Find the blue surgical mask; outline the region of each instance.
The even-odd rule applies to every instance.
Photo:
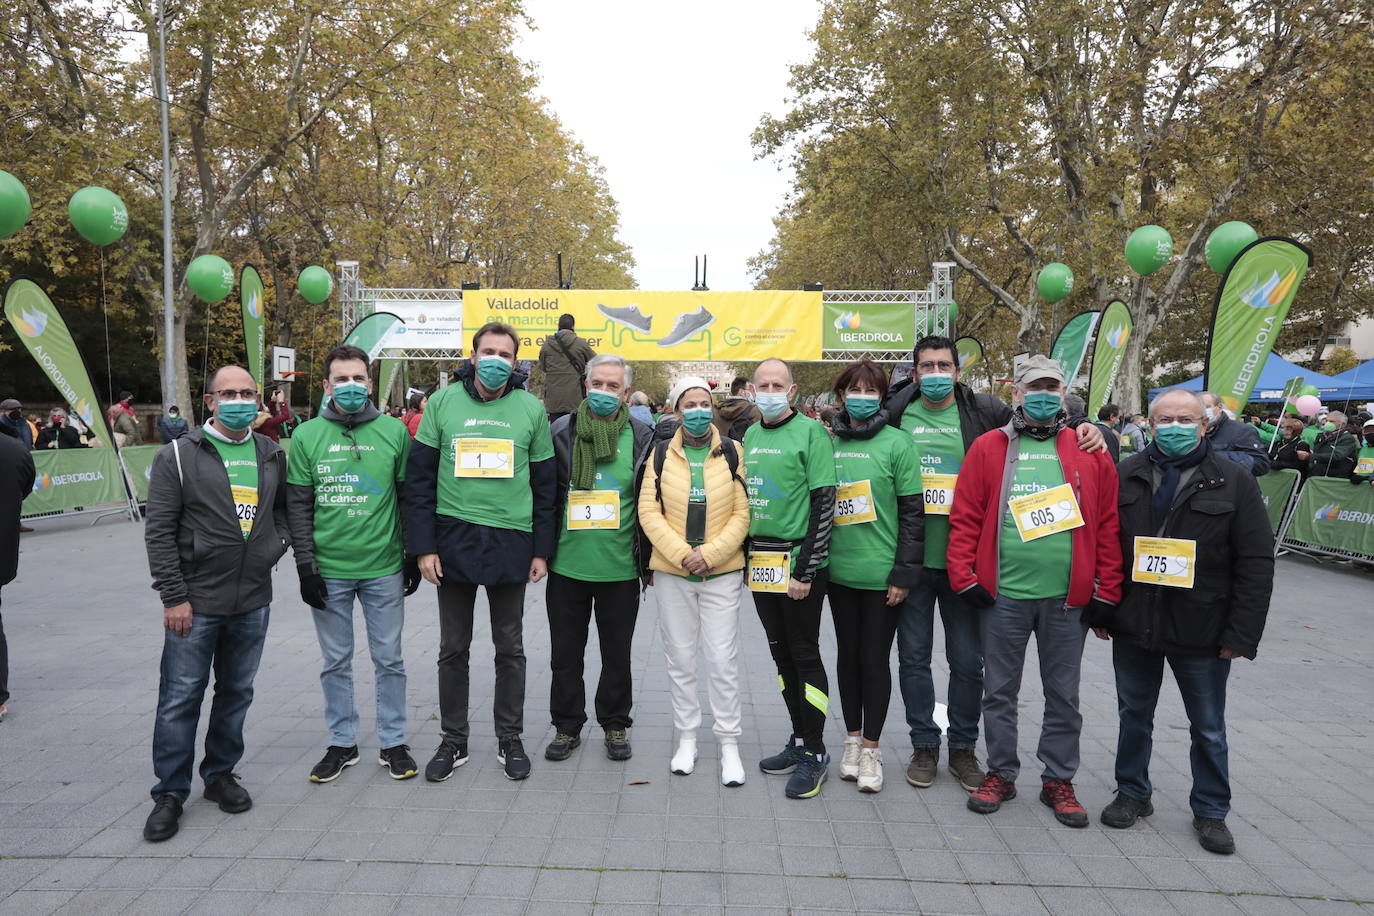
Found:
[[[256,401],[222,401],[217,404],[216,415],[222,425],[231,430],[239,431],[248,428],[259,413]]]
[[[874,415],[878,410],[880,405],[878,396],[872,395],[846,395],[844,402],[845,409],[851,418],[858,420],[866,420]]]
[[[1205,415],[1209,423],[1214,423],[1217,418],[1217,410],[1213,407],[1205,407]]]
[[[490,391],[495,391],[503,388],[509,379],[512,371],[512,364],[499,356],[488,355],[480,358],[477,367],[477,376],[484,387]]]
[[[683,411],[682,425],[686,432],[694,437],[701,437],[709,431],[713,418],[713,412],[712,408],[698,407],[696,408],[689,408]]]
[[[1172,423],[1156,425],[1155,430],[1155,440],[1166,455],[1173,456],[1180,456],[1189,452],[1197,445],[1199,438],[1199,428],[1197,424]]]
[[[350,414],[359,411],[368,401],[368,393],[365,385],[353,382],[334,384],[332,398],[335,405],[342,411]]]
[[[587,395],[588,405],[593,414],[602,418],[608,418],[615,414],[621,402],[618,396],[599,390],[590,390]]]
[[[789,396],[784,393],[755,393],[754,401],[765,420],[772,421],[779,419],[789,410]]]
[[[1024,395],[1023,411],[1028,418],[1038,422],[1044,422],[1053,419],[1062,409],[1063,397],[1060,393],[1047,391],[1031,391]]]
[[[954,385],[953,375],[949,373],[936,373],[920,376],[919,382],[921,395],[933,403],[941,402],[952,393]]]

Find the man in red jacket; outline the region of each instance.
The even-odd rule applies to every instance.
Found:
[[[1063,407],[1066,383],[1059,363],[1039,354],[1027,360],[1017,373],[1013,394],[1014,411],[1010,424],[980,436],[968,451],[957,482],[950,521],[948,572],[951,588],[981,610],[981,629],[984,656],[983,728],[987,747],[987,774],[980,788],[968,797],[969,809],[990,814],[1014,796],[1019,764],[1017,753],[1017,701],[1029,636],[1035,633],[1045,700],[1038,756],[1043,765],[1041,800],[1068,826],[1085,827],[1089,820],[1071,785],[1079,764],[1079,684],[1085,635],[1084,608],[1092,602],[1114,605],[1120,601],[1123,576],[1117,512],[1118,477],[1110,459],[1103,452],[1082,453]]]

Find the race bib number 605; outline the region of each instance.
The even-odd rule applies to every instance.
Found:
[[[1023,543],[1056,533],[1083,526],[1084,521],[1072,487],[1067,483],[1007,501],[1008,507]]]

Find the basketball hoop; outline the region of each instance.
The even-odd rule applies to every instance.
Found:
[[[300,375],[307,375],[308,372],[301,370],[287,370],[278,372],[277,375],[281,376],[283,380],[288,380],[292,377]]]

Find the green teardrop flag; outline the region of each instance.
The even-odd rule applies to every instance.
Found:
[[[1142,276],[1148,276],[1164,266],[1172,255],[1173,241],[1167,230],[1157,225],[1145,225],[1132,232],[1125,245],[1126,258],[1132,269]]]
[[[221,257],[211,254],[205,254],[194,259],[187,267],[186,279],[188,285],[196,296],[207,303],[215,303],[225,298],[233,288],[234,279],[231,265]]]
[[[1111,301],[1103,311],[1098,327],[1089,377],[1089,388],[1086,408],[1089,418],[1096,418],[1098,410],[1110,401],[1113,390],[1133,328],[1133,320],[1128,306],[1120,298]]]
[[[1064,372],[1066,388],[1071,388],[1079,372],[1100,313],[1096,311],[1087,311],[1074,316],[1065,323],[1056,338],[1050,352],[1050,358],[1059,362]]]
[[[975,337],[966,336],[954,341],[959,355],[958,360],[961,374],[966,373],[982,363],[984,357],[982,344]]]
[[[1042,267],[1037,279],[1037,287],[1041,295],[1049,302],[1057,302],[1068,296],[1072,291],[1074,283],[1073,273],[1067,265],[1057,262],[1053,262]]]
[[[366,352],[370,361],[375,360],[380,353],[384,342],[394,328],[404,323],[400,316],[387,312],[376,312],[359,320],[343,341],[344,345],[356,346]],[[321,411],[328,400],[328,394],[322,395]]]
[[[396,379],[400,372],[405,360],[398,358],[385,358],[380,360],[379,377],[377,392],[377,405],[380,410],[385,410],[389,401],[389,397]]]
[[[1277,338],[1312,258],[1310,250],[1289,238],[1267,238],[1252,243],[1237,256],[1227,272],[1218,291],[1208,343],[1204,375],[1204,388],[1217,394],[1231,410],[1239,413],[1247,402]]]
[[[1257,240],[1257,233],[1251,226],[1241,221],[1229,221],[1218,226],[1209,236],[1204,249],[1205,257],[1210,268],[1218,274],[1224,274],[1242,250]]]
[[[18,231],[27,221],[31,212],[31,202],[28,194],[21,181],[9,172],[0,170],[0,238],[6,238]]]
[[[68,208],[69,218],[77,232],[86,240],[98,246],[109,245],[123,236],[128,229],[128,212],[123,202],[116,194],[102,187],[90,186],[80,189],[71,196]]]
[[[264,324],[265,304],[264,285],[258,272],[253,266],[245,266],[240,273],[240,292],[242,325],[245,343],[246,365],[261,392],[264,383],[265,363],[265,335]]]
[[[332,292],[333,286],[333,281],[328,271],[321,267],[312,265],[303,269],[298,277],[297,285],[302,297],[312,304],[318,304],[326,300]]]
[[[110,446],[113,442],[86,366],[62,317],[48,296],[38,285],[27,279],[16,279],[7,288],[4,301],[5,315],[17,332],[18,336],[72,410],[103,445]]]

